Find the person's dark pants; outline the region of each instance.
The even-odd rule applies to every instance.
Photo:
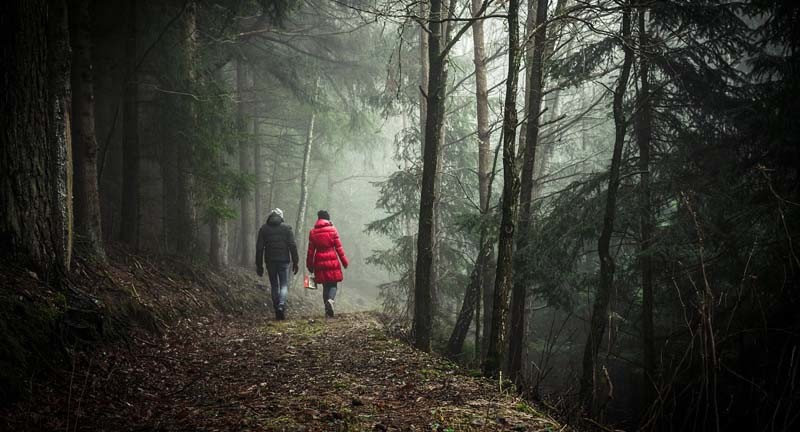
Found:
[[[323,299],[326,312],[326,315],[333,316],[333,302],[334,302],[337,290],[337,282],[327,282],[323,284]]]
[[[271,288],[271,295],[274,309],[277,313],[285,311],[288,293],[289,277],[289,272],[290,262],[267,262],[267,270]]]

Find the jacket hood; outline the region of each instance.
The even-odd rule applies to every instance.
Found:
[[[281,216],[276,213],[271,213],[273,214],[270,214],[267,220],[267,224],[270,225],[280,225],[284,220]]]
[[[324,219],[318,219],[314,226],[314,228],[320,228],[333,225],[331,221]]]

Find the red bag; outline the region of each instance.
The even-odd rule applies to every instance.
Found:
[[[307,289],[317,289],[317,285],[312,274],[310,277],[309,275],[304,273],[304,288]]]

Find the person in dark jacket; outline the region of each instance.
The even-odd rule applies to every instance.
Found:
[[[297,275],[299,258],[294,235],[290,226],[284,223],[283,213],[281,209],[277,208],[270,212],[266,222],[259,230],[256,246],[256,261],[257,273],[259,277],[263,276],[263,266],[266,262],[272,300],[277,320],[285,320],[286,302],[288,293],[289,273],[289,265],[292,264],[292,272]]]
[[[309,272],[314,273],[315,282],[323,284],[323,300],[327,317],[334,317],[334,303],[337,290],[337,284],[343,280],[342,266],[347,269],[349,263],[340,240],[338,232],[331,222],[329,213],[321,209],[318,213],[318,220],[309,235],[307,258],[306,262]]]

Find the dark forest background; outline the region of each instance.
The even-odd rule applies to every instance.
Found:
[[[800,226],[800,5],[793,1],[519,0],[496,1],[284,0],[236,1],[232,0],[4,1],[0,9],[2,78],[0,134],[0,252],[5,270],[29,272],[60,296],[81,297],[76,261],[105,269],[119,252],[175,257],[207,269],[254,268],[255,234],[272,207],[284,208],[302,251],[317,208],[330,209],[354,263],[347,279],[421,350],[434,351],[500,381],[566,417],[652,430],[793,430],[800,422],[800,307],[798,241]],[[12,286],[4,284],[1,360],[16,372],[25,337]],[[51,319],[64,319],[57,307]]]

